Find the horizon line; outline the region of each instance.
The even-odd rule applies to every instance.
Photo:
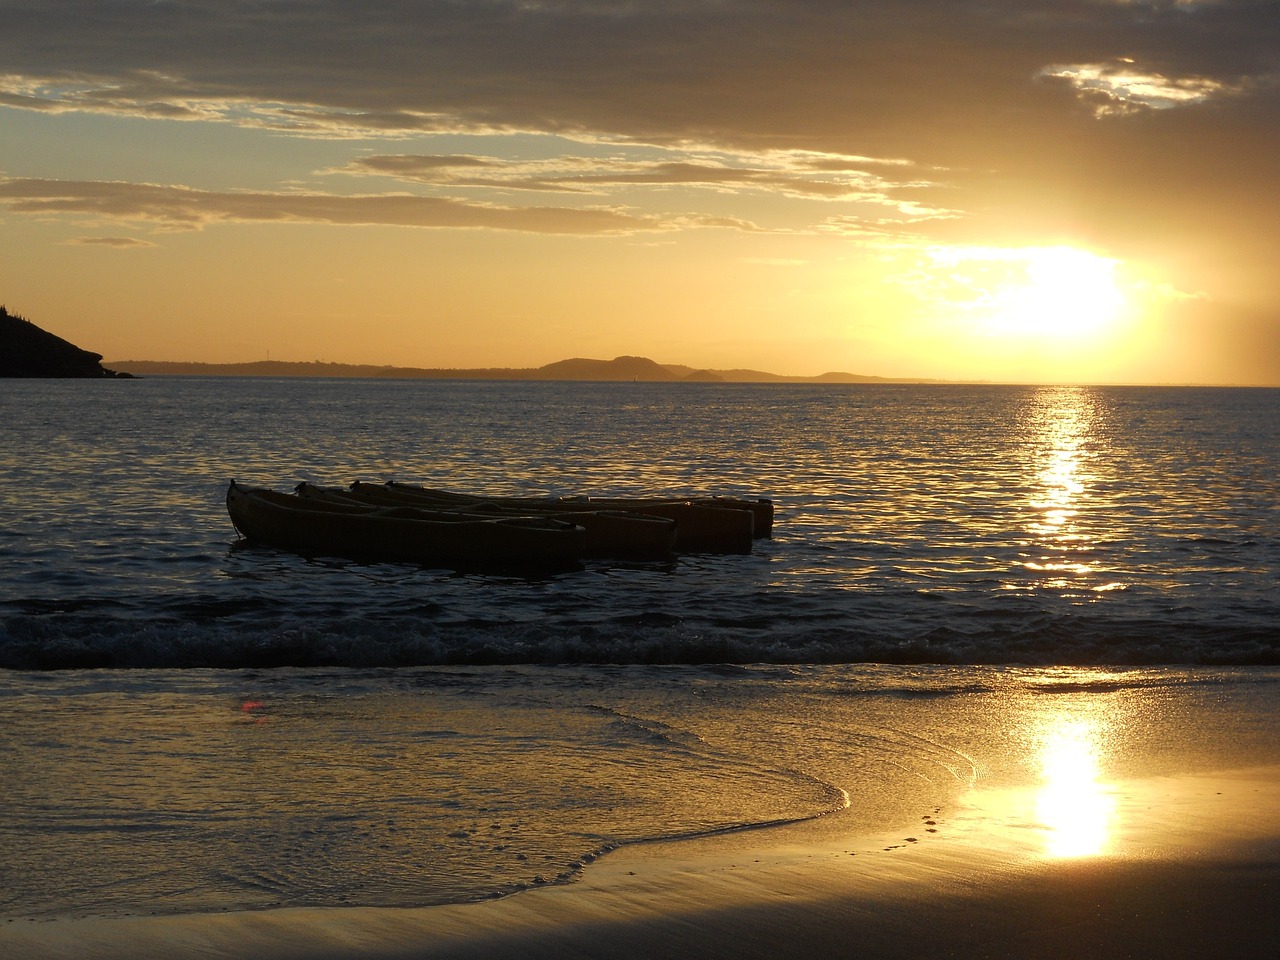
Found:
[[[570,358],[534,367],[424,367],[338,361],[260,360],[220,362],[198,361],[140,360],[104,361],[104,366],[123,372],[131,372],[128,367],[172,367],[201,368],[190,372],[143,371],[142,376],[214,376],[255,378],[272,374],[244,372],[244,368],[278,367],[287,368],[316,368],[323,367],[370,371],[366,374],[324,375],[305,373],[282,374],[300,379],[405,379],[484,380],[516,382],[635,382],[667,384],[695,383],[756,384],[935,385],[986,386],[1078,386],[1254,389],[1280,389],[1280,383],[1242,383],[1186,381],[1080,381],[965,379],[913,376],[896,377],[829,371],[816,375],[781,374],[750,368],[697,368],[684,364],[666,364],[630,354],[609,360]],[[663,369],[675,368],[712,377],[672,376],[641,379],[635,376],[531,376],[549,368],[577,362],[608,366],[620,360],[641,360]],[[724,378],[724,374],[754,374],[751,378],[740,379]]]

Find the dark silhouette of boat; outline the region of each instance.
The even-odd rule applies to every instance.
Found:
[[[569,568],[578,565],[585,549],[586,530],[570,521],[545,516],[505,517],[452,516],[438,519],[412,507],[396,506],[387,507],[321,501],[268,489],[244,487],[232,480],[227,489],[226,506],[234,526],[247,540],[307,554],[337,556],[363,560],[409,562],[456,569]]]

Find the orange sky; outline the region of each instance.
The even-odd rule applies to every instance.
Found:
[[[109,360],[314,360],[438,367],[538,365],[565,357],[633,354],[700,367],[1023,381],[1280,383],[1280,11],[1274,3],[1155,0],[875,0],[865,3],[752,0],[374,0],[367,2],[0,0],[0,303]]]

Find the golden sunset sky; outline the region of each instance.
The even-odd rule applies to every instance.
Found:
[[[110,360],[315,360],[431,367],[536,366],[566,357],[648,356],[660,362],[810,375],[835,370],[884,376],[1028,381],[1280,384],[1280,3],[1203,0],[361,0],[0,0],[0,303]]]

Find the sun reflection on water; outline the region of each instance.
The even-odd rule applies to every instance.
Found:
[[[1101,725],[1097,722],[1076,716],[1062,715],[1049,720],[1040,732],[1037,758],[1040,768],[1041,782],[1036,794],[1036,814],[1038,823],[1046,830],[1045,853],[1050,857],[1071,858],[1098,855],[1106,850],[1115,813],[1115,799],[1102,780],[1100,756],[1103,740]]]
[[[1035,475],[1027,505],[1031,510],[1025,526],[1030,539],[1022,566],[1032,580],[1008,584],[1010,589],[1052,589],[1087,599],[1124,586],[1114,582],[1099,582],[1098,577],[1106,572],[1098,564],[1097,522],[1103,505],[1094,492],[1100,480],[1094,473],[1103,439],[1098,432],[1099,412],[1094,394],[1085,388],[1045,388],[1037,394],[1029,421]]]
[[[1087,562],[1069,559],[1073,552],[1088,545],[1075,522],[1085,493],[1083,454],[1091,433],[1088,398],[1082,390],[1058,390],[1044,398],[1038,430],[1044,457],[1038,473],[1038,490],[1030,502],[1035,512],[1028,528],[1050,555],[1028,561],[1027,568],[1046,572],[1050,579],[1048,585],[1057,587],[1068,586],[1066,576],[1092,573]]]

